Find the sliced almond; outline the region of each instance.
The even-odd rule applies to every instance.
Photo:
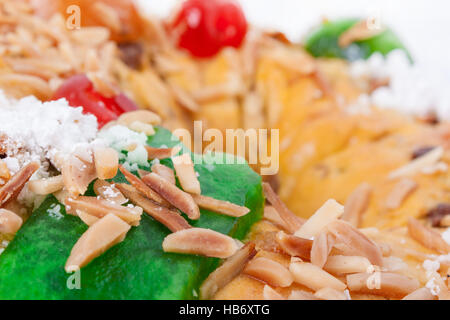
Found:
[[[121,219],[113,214],[108,214],[97,222],[90,226],[86,232],[80,237],[72,249],[71,253],[66,263],[65,268],[66,272],[72,272],[78,270],[100,255],[111,247],[120,242],[125,238],[126,234],[131,227]]]
[[[70,156],[63,162],[62,169],[62,174],[65,188],[71,195],[75,197],[86,192],[89,185],[97,176],[97,175],[94,163],[85,162],[74,156]]]
[[[9,170],[5,162],[1,160],[0,161],[0,179],[3,179],[1,180],[6,181],[10,179],[11,175]]]
[[[407,176],[411,176],[415,174],[420,173],[423,169],[427,167],[432,166],[439,161],[442,157],[444,153],[444,149],[440,146],[439,146],[426,153],[421,156],[414,159],[407,164],[389,173],[388,178],[393,179],[400,177]]]
[[[318,300],[318,299],[313,293],[303,290],[292,290],[288,298],[288,300]]]
[[[340,220],[336,220],[328,225],[327,228],[331,234],[335,237],[335,243],[338,243],[348,248],[349,251],[355,253],[352,255],[362,256],[366,257],[371,263],[380,266],[382,265],[382,253],[379,247],[371,240],[358,230],[345,221]]]
[[[402,298],[416,290],[420,287],[419,283],[416,279],[412,279],[400,274],[384,272],[377,272],[373,273],[359,273],[347,275],[347,284],[350,291],[364,293],[379,295],[395,298]]]
[[[299,229],[303,225],[303,220],[290,211],[287,207],[276,194],[273,190],[270,184],[263,182],[263,189],[265,196],[281,217],[285,222],[287,227],[289,228],[289,233],[293,233]]]
[[[200,295],[201,299],[211,299],[215,294],[218,291],[231,281],[238,275],[239,275],[244,268],[248,261],[254,257],[256,253],[255,247],[254,243],[250,242],[243,247],[233,255],[229,258],[223,262],[223,264],[210,274],[200,287]]]
[[[170,168],[161,164],[156,163],[152,165],[151,170],[153,172],[159,175],[163,178],[167,180],[169,182],[173,184],[176,184],[176,181],[174,171]]]
[[[111,179],[116,176],[119,163],[118,154],[114,149],[110,148],[99,148],[94,151],[94,158],[95,166],[98,178],[105,180],[106,179]]]
[[[303,285],[315,291],[328,287],[332,288],[336,290],[342,291],[346,289],[346,285],[341,281],[325,271],[318,267],[310,263],[304,262],[294,262],[290,264],[289,269],[294,278],[294,281],[299,284]]]
[[[189,224],[179,213],[175,211],[159,205],[145,197],[134,188],[130,185],[126,184],[117,184],[116,187],[134,204],[142,208],[149,215],[153,218],[166,226],[170,230],[173,232],[179,231],[184,229],[191,228]]]
[[[307,239],[311,238],[318,234],[322,229],[330,223],[338,219],[344,212],[344,206],[343,206],[333,199],[329,199],[302,225],[300,229],[295,232],[295,236]]]
[[[161,123],[161,119],[160,116],[153,112],[148,110],[135,110],[137,111],[132,111],[124,113],[117,119],[117,123],[120,125],[128,126],[134,122],[137,121],[153,125],[157,125]]]
[[[148,158],[149,160],[158,159],[164,159],[169,158],[178,154],[181,149],[180,147],[176,146],[172,148],[156,148],[149,146],[145,146],[146,150],[147,150]]]
[[[186,109],[191,112],[196,112],[200,110],[200,107],[198,103],[184,90],[179,86],[172,82],[169,82],[168,85],[172,92],[174,97],[179,104]]]
[[[141,179],[140,179],[136,176],[127,170],[122,166],[119,166],[119,169],[125,177],[130,184],[145,196],[150,199],[156,202],[165,206],[170,206],[169,202],[164,199],[161,195],[150,187]]]
[[[39,169],[39,164],[35,162],[31,162],[18,171],[17,173],[10,178],[7,183],[0,188],[0,206],[2,206],[7,202],[15,199],[19,194],[25,185],[29,180],[34,173]]]
[[[333,288],[327,287],[316,291],[314,295],[319,299],[324,300],[348,300],[347,296],[343,291],[339,291]]]
[[[285,222],[280,216],[273,206],[265,204],[264,209],[264,219],[268,220],[269,221],[273,224],[277,226],[277,227],[286,231],[289,232],[289,227]]]
[[[308,239],[305,239],[284,233],[285,232],[281,231],[277,233],[276,238],[277,243],[279,244],[283,251],[292,256],[296,257],[300,257],[300,258],[309,260],[313,241]]]
[[[128,126],[131,130],[141,133],[143,133],[148,136],[151,136],[155,134],[155,131],[153,125],[139,121],[133,121],[135,122],[131,122]]]
[[[405,296],[402,300],[435,300],[436,297],[432,294],[428,288],[423,287],[416,290]]]
[[[332,244],[331,237],[329,240],[327,232],[321,232],[314,238],[311,250],[311,263],[321,268],[325,265],[332,248]]]
[[[294,279],[288,269],[281,264],[277,262],[267,258],[263,257],[257,257],[250,261],[244,269],[244,273],[275,287],[287,287],[291,285]]]
[[[32,180],[28,182],[28,188],[34,193],[40,195],[47,195],[56,192],[60,190],[64,187],[64,182],[62,174],[57,176],[52,177],[36,180]]]
[[[181,230],[168,235],[164,240],[162,245],[164,252],[170,252],[190,254],[195,254],[209,257],[226,258],[232,256],[238,250],[238,246],[235,240],[228,236],[209,229],[197,228],[191,228],[187,229]]]
[[[339,36],[338,43],[340,47],[347,47],[351,44],[356,41],[360,41],[372,38],[381,33],[386,29],[384,28],[369,28],[367,19],[362,21],[358,22],[347,30],[345,31]]]
[[[230,216],[235,217],[241,217],[245,215],[251,211],[244,206],[240,206],[230,202],[216,199],[202,195],[191,194],[194,200],[200,208],[202,208],[219,213]]]
[[[138,207],[127,207],[119,205],[103,199],[99,199],[95,197],[81,196],[77,198],[73,198],[69,197],[65,199],[66,211],[70,214],[76,214],[76,210],[83,211],[98,218],[101,218],[111,213],[115,214],[117,216],[126,222],[134,226],[138,225],[141,218],[142,208]]]
[[[397,183],[387,197],[385,203],[386,208],[392,210],[399,208],[402,204],[408,197],[410,195],[417,189],[418,185],[414,180],[407,178],[403,178]]]
[[[282,295],[277,292],[272,288],[268,285],[265,285],[263,289],[263,296],[264,300],[286,300]]]
[[[99,196],[104,199],[117,204],[124,204],[128,201],[120,191],[112,184],[104,180],[99,179],[95,181],[93,188],[96,195]]]
[[[172,158],[173,163],[175,171],[180,183],[183,190],[192,194],[200,194],[201,192],[200,184],[197,177],[192,160],[189,154],[185,153],[185,154],[178,156]]]
[[[76,213],[79,217],[86,225],[90,226],[100,220],[99,218],[89,214],[85,212],[80,210],[76,210]]]
[[[346,201],[344,205],[344,212],[342,216],[342,220],[349,222],[353,227],[359,227],[360,222],[362,215],[366,210],[369,204],[372,188],[368,183],[362,183],[350,194]]]
[[[323,268],[328,272],[332,274],[339,275],[355,273],[367,272],[372,265],[366,257],[358,256],[331,255],[333,256],[329,256]]]
[[[5,209],[0,209],[0,233],[9,234],[14,234],[19,230],[22,225],[23,221],[22,218],[13,212],[9,210]]]
[[[177,188],[177,187],[155,173],[151,172],[143,177],[142,181],[155,190],[170,203],[174,206],[179,209],[183,212],[191,219],[199,219],[200,215],[200,212],[198,207],[191,195]]]
[[[427,248],[434,250],[442,254],[446,254],[450,253],[450,246],[442,237],[440,233],[432,229],[427,227],[422,224],[417,220],[413,218],[409,218],[408,223],[408,232],[411,237],[420,243]]]

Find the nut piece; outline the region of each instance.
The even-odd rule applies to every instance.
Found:
[[[342,216],[342,220],[349,222],[353,227],[359,227],[360,222],[362,214],[365,212],[368,206],[372,190],[372,187],[367,183],[362,183],[350,194],[346,201],[344,205],[344,212]]]
[[[290,211],[273,190],[270,184],[263,182],[263,188],[264,194],[267,199],[275,209],[280,216],[284,221],[289,230],[287,230],[291,233],[293,233],[299,229],[302,225],[305,222],[300,218]]]
[[[0,161],[0,179],[4,181],[8,181],[10,179],[11,175],[9,170],[5,162],[1,160]],[[3,181],[2,184],[4,183]]]
[[[110,148],[99,148],[94,151],[94,158],[95,166],[98,178],[103,180],[110,179],[114,178],[117,173],[118,165],[119,161],[118,154],[114,149]]]
[[[314,238],[311,250],[311,263],[321,268],[324,266],[332,249],[333,245],[331,237],[329,239],[327,232],[322,231]]]
[[[387,209],[393,210],[399,208],[409,195],[413,193],[417,189],[418,185],[414,180],[407,178],[403,178],[395,185],[393,189],[389,194],[386,199],[385,205]]]
[[[170,168],[164,165],[163,165],[156,163],[152,165],[151,170],[153,172],[159,175],[163,178],[167,180],[169,182],[173,184],[176,184],[176,181],[174,171]],[[142,174],[141,177],[143,176]]]
[[[243,247],[237,252],[232,256],[223,262],[223,264],[210,274],[206,280],[205,280],[200,288],[200,299],[211,299],[215,294],[218,291],[240,274],[249,260],[255,256],[256,252],[254,243],[250,242]]]
[[[159,204],[166,206],[170,206],[170,203],[161,197],[161,195],[156,192],[140,179],[136,176],[127,170],[122,166],[119,166],[120,171],[121,171],[129,183],[146,197],[154,201]]]
[[[22,218],[13,212],[9,210],[5,209],[0,209],[0,233],[9,234],[14,234],[19,230],[22,225],[23,221]]]
[[[219,213],[230,216],[235,217],[240,217],[245,215],[251,211],[244,206],[240,206],[230,202],[216,199],[202,195],[191,194],[194,200],[200,208],[202,208]]]
[[[324,300],[348,300],[348,298],[344,292],[328,287],[318,290],[314,295],[318,298]]]
[[[126,184],[116,184],[117,188],[134,204],[138,206],[143,208],[145,212],[156,220],[163,224],[170,230],[173,232],[179,231],[184,229],[191,228],[188,222],[177,212],[164,207],[157,204],[145,197],[140,193],[136,189],[130,185]]]
[[[174,185],[155,173],[151,172],[143,177],[142,181],[149,186],[163,197],[170,203],[174,206],[179,209],[183,212],[191,219],[199,219],[200,215],[200,211],[197,205],[191,195],[179,189]]]
[[[263,294],[264,300],[286,300],[282,295],[277,292],[268,285],[265,285],[263,289]]]
[[[124,113],[116,120],[119,125],[123,125],[129,127],[133,122],[137,121],[153,125],[157,125],[161,123],[161,119],[160,116],[155,113],[148,110],[135,110],[137,111],[132,111]]]
[[[295,282],[303,285],[315,291],[317,291],[323,288],[329,287],[339,291],[342,291],[346,289],[346,285],[338,279],[333,276],[320,268],[310,263],[304,262],[291,262],[289,269],[293,276]]]
[[[130,129],[137,132],[146,134],[148,136],[154,135],[155,133],[155,131],[152,125],[150,124],[139,121],[136,121],[132,122],[128,125],[129,129]]]
[[[12,177],[8,181],[4,186],[0,188],[0,206],[3,206],[7,202],[16,198],[32,175],[39,169],[39,164],[35,162],[31,162],[20,170]]]
[[[402,298],[416,290],[420,287],[419,283],[416,279],[412,279],[400,274],[384,272],[376,272],[372,274],[366,273],[359,273],[347,275],[347,284],[350,291],[373,294],[396,298]]]
[[[435,148],[421,156],[411,161],[407,164],[391,172],[388,176],[389,179],[394,179],[400,177],[406,176],[410,176],[420,172],[425,168],[433,165],[440,160],[444,153],[444,149],[440,146]]]
[[[146,145],[145,148],[147,152],[148,156],[148,160],[159,159],[164,159],[169,158],[178,154],[181,149],[180,147],[176,146],[172,148],[156,148],[149,146]]]
[[[311,238],[318,234],[322,229],[330,223],[338,219],[344,212],[344,206],[343,206],[333,199],[329,199],[304,223],[300,229],[295,232],[295,236],[307,239]]]
[[[197,228],[192,228],[188,229],[185,229],[168,235],[164,240],[162,245],[164,252],[170,252],[201,255],[209,257],[227,258],[233,255],[238,249],[237,242],[231,237],[209,229]]]
[[[292,290],[290,296],[289,294],[288,300],[318,300],[318,299],[315,295],[310,292],[303,290]]]
[[[343,48],[348,47],[351,43],[364,40],[369,39],[376,36],[383,32],[386,28],[369,28],[367,20],[362,20],[357,23],[341,34],[338,40],[338,45]]]
[[[131,227],[115,215],[113,214],[108,214],[96,223],[89,227],[87,231],[80,237],[72,249],[71,253],[66,263],[65,268],[66,272],[73,272],[86,265],[95,258],[99,256],[104,252],[114,245],[120,242],[125,238],[126,234]]]
[[[450,253],[450,245],[442,238],[441,234],[434,230],[423,225],[417,220],[413,218],[409,218],[408,223],[408,232],[411,237],[420,243],[427,248],[437,251],[442,254],[446,254]]]
[[[77,198],[73,198],[69,197],[65,199],[66,211],[70,214],[76,215],[78,210],[83,211],[98,218],[102,218],[110,213],[114,214],[124,221],[134,226],[138,225],[141,218],[142,208],[138,207],[134,207],[132,208],[119,205],[103,199],[99,199],[95,197],[81,196]]]
[[[366,257],[356,256],[332,255],[334,256],[329,256],[327,261],[323,268],[328,272],[337,275],[341,275],[345,274],[354,273],[366,272],[372,265]]]
[[[287,234],[282,231],[277,233],[276,238],[277,243],[279,244],[283,251],[292,256],[298,257],[309,260],[313,242],[312,240],[302,238]]]
[[[379,247],[371,240],[358,230],[345,221],[340,220],[336,220],[327,226],[330,233],[334,236],[335,240],[335,244],[342,246],[348,250],[348,252],[352,252],[352,255],[363,256],[365,257],[373,264],[380,266],[382,265],[382,253]]]
[[[200,184],[197,177],[192,160],[188,153],[178,156],[172,158],[172,160],[176,174],[178,177],[180,183],[183,190],[192,194],[200,194],[201,192]]]
[[[128,201],[120,191],[112,184],[104,180],[99,179],[95,181],[93,188],[96,195],[108,201],[118,204],[123,204],[127,202]]]
[[[277,287],[287,287],[291,285],[294,279],[288,269],[279,263],[270,259],[263,257],[257,257],[250,261],[247,265],[243,272],[248,275],[265,282],[270,285]]]
[[[32,180],[28,182],[28,188],[33,192],[36,194],[41,195],[47,195],[58,191],[62,189],[64,186],[63,176],[62,175],[58,175],[58,176],[51,177],[38,180]]]
[[[71,195],[75,197],[81,194],[85,193],[89,185],[97,176],[97,174],[94,163],[85,162],[74,156],[69,156],[68,159],[65,159],[62,166],[62,174],[65,188]]]
[[[412,292],[403,298],[402,300],[435,300],[436,297],[432,294],[428,288],[422,287],[424,288],[420,288]]]
[[[284,230],[285,231],[289,232],[289,228],[285,222],[280,216],[273,206],[265,204],[264,209],[264,218],[279,228]]]

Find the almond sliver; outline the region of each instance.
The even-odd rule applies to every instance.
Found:
[[[339,291],[333,288],[327,287],[319,290],[314,294],[318,299],[325,300],[348,300],[348,298],[344,292],[343,291]]]
[[[368,183],[362,183],[350,194],[346,201],[344,205],[344,212],[342,216],[342,220],[347,221],[354,227],[359,227],[360,222],[362,214],[364,213],[368,206],[371,194],[372,188]]]
[[[264,194],[267,199],[272,205],[280,216],[284,221],[286,225],[289,229],[288,232],[293,233],[299,229],[303,225],[303,220],[290,211],[273,190],[270,184],[263,182],[263,188]]]
[[[148,110],[136,110],[138,111],[133,111],[124,113],[118,118],[117,123],[121,125],[128,126],[134,122],[137,121],[153,125],[157,125],[161,123],[161,119],[160,116],[153,112]]]
[[[393,189],[388,195],[386,199],[385,204],[386,208],[392,210],[399,208],[409,195],[413,193],[419,185],[413,180],[408,178],[403,178],[395,185]]]
[[[413,218],[409,218],[408,223],[408,232],[411,237],[420,243],[427,248],[434,250],[442,254],[446,254],[450,253],[450,245],[442,238],[441,234],[434,230],[423,225],[417,220]]]
[[[303,285],[315,291],[328,287],[332,288],[336,290],[342,291],[346,289],[346,285],[341,281],[325,271],[318,267],[310,263],[304,262],[295,262],[290,264],[290,270],[293,276],[296,283]]]
[[[238,250],[238,246],[235,240],[228,236],[209,229],[197,228],[189,228],[168,235],[164,240],[162,245],[164,252],[169,252],[191,254],[195,254],[210,257],[223,258],[227,258],[233,255]]]
[[[310,256],[311,263],[321,268],[324,266],[328,258],[329,253],[331,252],[332,246],[331,239],[328,239],[328,235],[327,232],[321,232],[314,238],[311,250],[311,258]]]
[[[114,149],[110,148],[99,148],[94,151],[94,157],[95,167],[98,178],[105,180],[106,179],[111,179],[116,176],[119,162],[118,153]]]
[[[277,287],[287,287],[291,285],[294,279],[288,269],[279,263],[270,259],[263,257],[257,257],[250,261],[245,268],[243,272],[248,275],[265,282],[270,285]]]
[[[170,168],[166,166],[161,164],[156,163],[152,165],[151,170],[153,172],[159,175],[163,178],[167,180],[169,182],[173,184],[176,184],[176,181],[174,171]]]
[[[191,194],[194,200],[200,208],[202,208],[219,213],[230,216],[235,217],[240,217],[245,215],[251,211],[244,206],[240,206],[230,202],[216,199],[202,195]]]
[[[424,288],[420,288],[412,292],[403,298],[402,300],[435,300],[436,297],[432,294],[428,288],[422,287]]]
[[[198,206],[195,202],[191,195],[179,189],[174,185],[155,173],[151,172],[143,177],[142,181],[156,191],[170,203],[174,206],[179,209],[183,212],[191,219],[199,219],[200,213]]]
[[[85,212],[80,210],[76,210],[76,213],[79,217],[86,225],[90,226],[100,220],[99,218],[89,214]]]
[[[388,179],[394,179],[400,177],[406,176],[410,176],[421,172],[425,168],[433,165],[441,159],[444,153],[444,149],[440,146],[435,148],[421,156],[411,161],[406,165],[395,170],[388,174]]]
[[[19,194],[25,185],[29,180],[34,173],[39,169],[39,163],[33,162],[27,165],[21,169],[8,180],[8,181],[4,186],[0,188],[0,207],[9,201],[14,200]]]
[[[266,300],[286,300],[282,295],[277,292],[272,288],[268,285],[265,285],[263,289],[263,298]]]
[[[347,274],[352,273],[356,273],[367,272],[372,265],[366,257],[356,256],[332,255],[334,256],[329,256],[323,268],[328,272],[332,274],[339,275]]]
[[[28,188],[34,193],[40,195],[47,195],[56,192],[60,190],[64,187],[64,183],[62,175],[36,180],[32,180],[28,182]]]
[[[308,239],[305,239],[284,233],[285,232],[281,231],[277,233],[276,238],[277,243],[279,244],[283,251],[290,255],[294,257],[298,257],[309,260],[313,241]]]
[[[138,207],[134,207],[132,208],[119,205],[103,199],[99,199],[95,197],[81,196],[77,198],[73,198],[69,197],[65,199],[65,202],[67,213],[72,214],[76,214],[76,210],[83,211],[98,218],[101,218],[111,213],[114,214],[126,222],[134,226],[138,225],[141,218],[142,208]]]
[[[173,232],[179,231],[184,229],[191,228],[189,224],[181,215],[176,212],[165,207],[157,204],[145,197],[140,193],[136,189],[130,185],[126,184],[116,184],[117,188],[134,204],[138,206],[143,208],[146,213],[164,225]]]
[[[22,225],[23,221],[22,218],[13,212],[9,210],[5,209],[0,209],[0,233],[9,234],[14,234],[19,230]]]
[[[211,299],[215,294],[218,291],[222,288],[238,275],[244,268],[248,261],[254,257],[256,253],[255,247],[254,243],[250,242],[240,249],[240,250],[223,262],[223,264],[210,274],[206,280],[205,280],[200,288],[200,295],[201,299]]]
[[[128,231],[131,227],[126,223],[115,215],[113,214],[108,214],[92,225],[88,229],[78,240],[72,249],[71,253],[66,263],[65,268],[66,272],[73,272],[84,266],[114,245],[122,241]]]
[[[380,295],[396,298],[402,298],[411,293],[419,288],[419,283],[416,279],[412,279],[400,274],[384,272],[376,272],[372,274],[368,273],[359,273],[347,275],[347,284],[350,291]]]
[[[173,163],[175,171],[180,183],[183,190],[192,194],[200,194],[201,192],[200,184],[197,177],[192,160],[189,154],[185,153],[185,154],[178,156],[172,158]]]
[[[112,202],[118,204],[124,204],[128,201],[120,191],[112,184],[104,180],[99,179],[95,181],[93,188],[96,195],[99,196],[104,199]]]
[[[74,156],[69,156],[69,158],[64,160],[62,167],[62,174],[65,188],[71,195],[75,197],[81,194],[85,193],[89,185],[97,176],[97,174],[94,163],[84,162],[78,158]]]
[[[181,149],[180,147],[176,146],[172,148],[156,148],[149,146],[145,146],[148,155],[148,159],[151,160],[156,159],[160,159],[158,160],[169,158],[176,155]]]
[[[332,199],[329,199],[302,225],[300,229],[295,232],[295,236],[307,239],[311,238],[318,234],[322,229],[330,223],[338,219],[344,212],[344,207],[336,201]]]

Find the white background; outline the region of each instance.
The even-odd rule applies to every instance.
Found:
[[[425,65],[450,72],[450,0],[301,0],[239,0],[245,11],[248,20],[253,24],[264,27],[277,29],[286,33],[291,40],[299,41],[308,30],[319,23],[323,17],[331,18],[342,17],[362,17],[377,16],[383,24],[391,26],[410,50],[416,62]],[[145,10],[162,17],[166,16],[170,11],[180,0],[139,0]]]

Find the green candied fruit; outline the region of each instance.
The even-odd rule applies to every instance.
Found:
[[[190,255],[162,252],[162,241],[170,232],[167,228],[146,214],[142,215],[141,224],[129,231],[124,241],[114,246],[82,268],[78,278],[65,272],[64,267],[73,246],[87,227],[78,217],[66,214],[65,209],[53,196],[49,196],[18,232],[14,239],[0,257],[0,299],[198,299],[198,289],[202,282],[218,265],[219,259]],[[224,155],[218,154],[214,156],[204,155],[210,159],[202,164],[195,164],[202,190],[202,194],[248,207],[252,211],[241,218],[236,218],[201,209],[201,216],[199,220],[189,221],[192,226],[212,229],[239,239],[243,239],[252,225],[262,217],[264,200],[260,177],[246,164],[210,164]],[[166,129],[156,128],[156,134],[148,138],[148,144],[154,147],[166,146],[170,147],[179,143]],[[113,181],[118,182],[126,182],[120,171]],[[164,159],[162,163],[171,166],[171,159]],[[80,289],[76,289],[79,278]]]
[[[354,61],[360,59],[366,59],[376,52],[378,52],[385,56],[390,52],[396,49],[404,50],[411,59],[409,52],[400,40],[391,29],[387,28],[379,34],[368,39],[354,42],[346,47],[339,46],[338,41],[339,37],[347,30],[360,21],[360,19],[340,19],[342,20],[329,21],[325,22],[307,36],[305,43],[305,49],[315,57],[338,58]]]

